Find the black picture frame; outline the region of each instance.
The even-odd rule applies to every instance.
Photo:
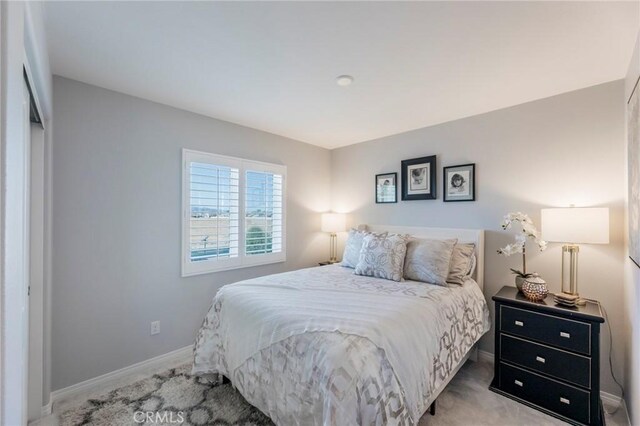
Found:
[[[453,202],[476,201],[476,194],[475,163],[470,163],[453,166],[448,166],[443,168],[443,202]]]
[[[396,171],[391,173],[387,173],[377,174],[375,177],[375,200],[376,204],[382,204],[397,203],[397,175]],[[380,185],[380,179],[390,179],[392,183],[388,185]],[[386,192],[383,188],[387,188]],[[393,187],[391,190],[391,186]]]
[[[436,185],[436,155],[431,155],[402,161],[401,165],[402,195],[401,199],[404,201],[421,200],[432,200],[437,198]]]

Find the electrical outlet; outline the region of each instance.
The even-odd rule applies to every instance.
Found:
[[[160,333],[160,321],[155,321],[151,322],[151,335],[155,335]]]

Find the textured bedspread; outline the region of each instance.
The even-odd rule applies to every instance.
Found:
[[[415,424],[419,419],[431,397],[474,343],[489,329],[488,311],[484,298],[476,284],[470,280],[462,287],[442,287],[409,281],[397,282],[354,275],[353,270],[334,265],[267,276],[224,286],[218,293],[198,335],[194,351],[194,374],[219,373],[227,375],[247,400],[267,414],[278,424]]]

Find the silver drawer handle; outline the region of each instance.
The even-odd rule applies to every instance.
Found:
[[[516,326],[520,326],[520,327],[524,326],[524,323],[521,321],[516,320],[515,323]]]
[[[565,404],[570,405],[570,400],[566,398],[562,397],[560,397],[560,402]]]
[[[520,380],[515,380],[514,383],[518,386],[522,387],[523,386],[523,382],[519,381]]]
[[[546,362],[545,358],[538,356],[536,356],[536,361],[541,362],[539,363],[544,363]]]
[[[567,338],[571,338],[570,333],[564,332],[560,332],[560,337]]]

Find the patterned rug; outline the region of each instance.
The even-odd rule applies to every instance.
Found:
[[[251,426],[272,425],[270,419],[248,403],[229,383],[217,384],[202,378],[190,375],[190,365],[184,365],[117,389],[100,397],[89,399],[80,406],[67,410],[60,414],[59,421],[60,426],[92,425],[98,426],[143,425],[175,425],[188,426],[211,425],[238,425]]]
[[[273,425],[267,417],[247,403],[242,396],[228,384],[214,385],[188,374],[190,367],[186,365],[142,380],[109,393],[89,400],[59,413],[58,418],[60,426],[81,425],[119,426],[124,425],[161,425],[172,426],[209,424],[222,426],[235,425],[252,426]],[[492,361],[468,362],[438,398],[436,417],[426,414],[420,419],[418,426],[509,426],[518,425],[559,426],[565,423],[489,390],[494,371]],[[143,421],[138,423],[132,419],[137,410],[158,410],[159,415],[174,412],[173,424],[168,416],[162,421]],[[605,414],[607,426],[623,426],[629,424],[624,410],[618,410],[615,417]],[[182,410],[184,421],[179,424],[177,414]]]

